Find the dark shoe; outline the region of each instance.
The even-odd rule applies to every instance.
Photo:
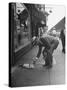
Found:
[[[50,66],[48,64],[44,64],[43,67],[45,67]]]
[[[52,65],[48,65],[47,68],[48,69],[52,68]]]
[[[62,49],[62,52],[65,53],[65,49]]]

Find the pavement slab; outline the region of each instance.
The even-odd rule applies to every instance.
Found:
[[[38,47],[35,47],[25,55],[18,61],[16,66],[14,68],[13,66],[12,73],[12,85],[15,87],[29,86],[33,86],[46,85],[54,85],[65,84],[65,54],[64,54],[60,51],[62,51],[62,46],[60,41],[58,42],[60,42],[58,47],[55,51],[53,55],[54,58],[56,62],[56,65],[55,63],[51,69],[48,69],[42,66],[44,62],[43,58],[42,60],[42,54],[39,61],[37,61],[37,62],[34,69],[27,69],[20,67],[18,67],[19,64],[30,63],[32,63],[33,60],[31,59],[36,56],[38,49]]]

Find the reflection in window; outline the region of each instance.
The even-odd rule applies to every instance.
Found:
[[[15,27],[16,29],[14,31],[14,47],[15,51],[16,51],[28,44],[30,41],[30,18],[29,14],[26,13],[29,11],[26,11],[26,9],[24,5],[20,3],[22,5],[19,5],[19,3],[17,8],[17,2],[15,8],[14,13],[15,13],[14,17],[15,23],[16,21]],[[19,7],[19,10],[17,10],[21,12],[19,14],[16,12],[18,7]],[[25,9],[22,9],[23,8]],[[24,10],[25,10],[25,11],[24,12]],[[23,18],[23,16],[24,16],[24,17]],[[27,14],[27,15],[26,15],[26,14]]]

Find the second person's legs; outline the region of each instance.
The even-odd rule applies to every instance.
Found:
[[[49,66],[52,65],[52,56],[48,51],[48,50],[44,48],[43,52],[43,56],[45,61],[45,66]]]

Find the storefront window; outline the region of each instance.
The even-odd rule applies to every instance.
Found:
[[[26,10],[25,6],[24,5],[20,3],[19,5],[18,3],[18,8],[16,3],[15,12],[15,16],[14,16],[16,24],[16,29],[14,31],[14,48],[15,52],[16,52],[25,46],[30,43],[30,17],[28,13],[28,17],[27,14],[25,19],[25,16],[23,20],[21,20],[21,18],[19,18],[20,13],[22,18],[24,17],[22,16],[23,14],[23,11]],[[19,13],[16,12],[20,11],[19,12]],[[18,10],[17,11],[17,9],[18,9]],[[21,13],[22,13],[22,14],[21,14]]]

